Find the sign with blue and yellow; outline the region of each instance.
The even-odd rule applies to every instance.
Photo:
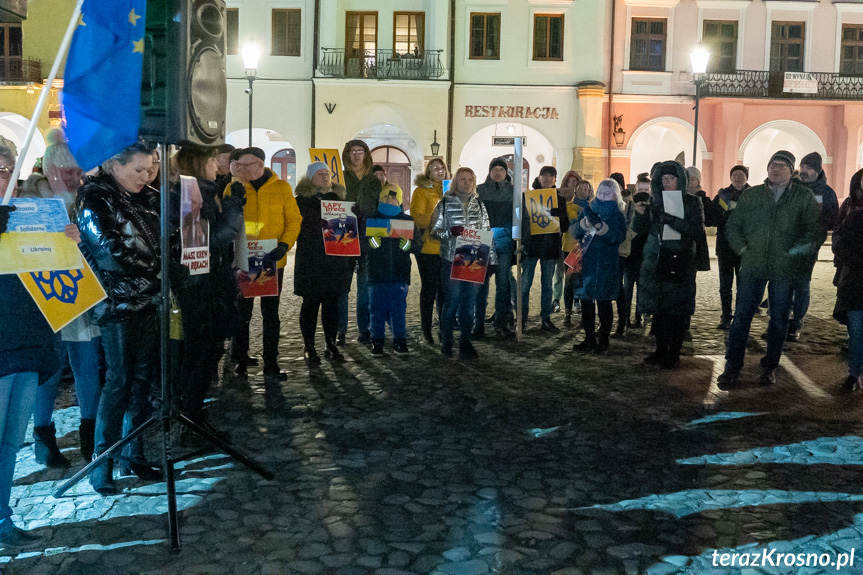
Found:
[[[343,186],[345,185],[344,174],[342,169],[340,152],[336,149],[309,148],[311,162],[324,162],[329,168],[331,173],[332,181]]]
[[[557,208],[557,193],[555,188],[547,189],[531,190],[525,191],[525,201],[527,209],[527,213],[530,219],[530,235],[550,234],[560,232],[560,223],[558,218],[552,215],[552,210]]]
[[[84,259],[84,268],[78,269],[34,272],[17,274],[19,278],[51,327],[56,332],[64,327],[107,297],[103,288],[88,263]]]
[[[11,212],[7,231],[0,242],[0,274],[6,274],[46,270],[79,269],[83,266],[83,259],[75,241],[65,235],[64,228],[69,221],[63,200],[58,198],[43,199],[39,198],[13,198],[10,203],[16,207],[16,211]]]

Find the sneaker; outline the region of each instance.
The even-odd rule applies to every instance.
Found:
[[[441,344],[441,352],[443,356],[451,358],[453,357],[453,346],[452,342],[445,342]]]
[[[717,385],[720,390],[726,391],[740,387],[739,373],[732,372],[726,369],[717,379]]]
[[[561,308],[558,300],[554,300],[552,303],[552,313],[559,313],[561,310]]]
[[[764,387],[773,385],[776,381],[775,373],[776,371],[776,367],[768,368],[765,364],[763,357],[761,361],[761,373],[759,379],[759,385]]]
[[[10,548],[25,547],[33,544],[41,539],[39,536],[31,534],[29,532],[19,528],[13,524],[9,529],[5,530],[0,536],[0,545],[3,549]]]
[[[541,330],[545,332],[552,333],[559,333],[560,329],[553,324],[550,319],[543,319],[541,323]]]
[[[467,343],[461,344],[459,348],[459,359],[466,360],[470,360],[478,358],[478,354],[474,347],[468,341]]]
[[[578,344],[573,345],[572,350],[576,352],[580,352],[587,353],[592,352],[597,346],[596,339],[592,336],[587,336],[585,340]]]
[[[800,338],[798,330],[790,329],[789,330],[786,337],[786,341],[791,342],[795,342],[799,341]]]
[[[346,345],[346,334],[342,333],[339,333],[337,337],[337,343],[336,341],[337,346],[342,347]]]
[[[841,391],[844,393],[852,393],[857,392],[861,390],[860,382],[860,378],[849,375],[843,382],[841,386]]]
[[[410,353],[406,343],[406,339],[398,338],[393,341],[393,351],[398,355],[409,355]]]
[[[375,356],[383,356],[384,354],[383,348],[384,344],[383,340],[376,339],[371,341],[371,354]]]

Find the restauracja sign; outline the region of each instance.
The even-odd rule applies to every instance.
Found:
[[[465,105],[465,117],[485,118],[487,117],[498,118],[551,119],[549,120],[559,119],[559,115],[557,109],[553,107],[508,106],[477,106]]]

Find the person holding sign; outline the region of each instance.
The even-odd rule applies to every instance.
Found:
[[[321,217],[321,205],[323,201],[344,201],[346,192],[344,187],[331,181],[331,173],[327,165],[322,162],[316,162],[308,166],[306,176],[297,184],[297,202],[302,218],[295,259],[294,282],[294,293],[302,298],[299,320],[304,343],[304,358],[309,369],[322,362],[316,351],[315,336],[319,310],[326,343],[325,357],[333,361],[344,361],[344,357],[337,347],[339,300],[349,293],[353,264],[353,258],[326,255],[323,232],[329,228],[329,222]]]
[[[476,193],[476,176],[470,168],[462,167],[455,174],[452,186],[434,210],[431,217],[430,237],[440,241],[442,263],[441,268],[441,280],[444,285],[445,298],[441,320],[441,351],[444,356],[453,357],[453,335],[456,313],[458,313],[461,330],[459,350],[459,359],[475,359],[478,355],[471,342],[472,329],[477,295],[482,284],[451,279],[457,240],[466,230],[491,230],[488,213],[485,206]],[[492,246],[488,263],[492,267],[497,264],[497,255]]]
[[[10,502],[17,453],[24,440],[29,420],[33,410],[39,385],[43,384],[60,369],[55,335],[19,279],[15,274],[0,275],[0,291],[3,295],[3,304],[0,308],[0,405],[4,406],[0,412],[0,545],[5,549],[33,544],[37,537],[15,526],[12,520],[13,511]],[[0,146],[0,190],[9,185],[15,159],[14,154],[7,148]],[[0,236],[6,232],[10,213],[15,210],[15,206],[0,206]]]
[[[280,329],[279,304],[287,253],[296,241],[300,230],[301,216],[290,184],[282,180],[264,164],[265,154],[260,148],[253,147],[236,150],[231,157],[231,170],[236,179],[225,191],[225,197],[234,197],[245,202],[244,215],[247,240],[277,240],[277,246],[264,256],[264,266],[276,261],[278,280],[278,296],[259,298],[263,325],[263,356],[265,377],[281,381],[288,379],[286,373],[281,371],[278,364],[278,346]],[[241,325],[237,331],[232,344],[232,361],[236,364],[235,373],[245,375],[249,362],[249,330],[255,298],[243,298],[240,302]]]
[[[158,303],[160,295],[160,259],[159,244],[160,230],[159,193],[148,185],[153,155],[141,144],[134,144],[107,160],[96,175],[88,178],[78,192],[76,204],[77,222],[82,238],[81,249],[109,296],[95,307],[95,314],[100,327],[107,372],[97,411],[94,456],[99,455],[147,419],[149,412],[148,399],[152,382],[158,381],[159,350]],[[130,462],[127,468],[143,480],[159,480],[162,474],[148,466],[144,457],[142,438],[140,436],[124,447],[123,456]],[[101,496],[116,493],[112,475],[113,462],[109,461],[90,472],[90,483]]]
[[[575,239],[581,239],[587,234],[595,234],[584,254],[581,265],[582,269],[580,284],[575,289],[575,295],[581,302],[582,321],[585,332],[585,340],[573,347],[574,351],[605,353],[608,349],[613,320],[613,303],[618,296],[620,282],[619,247],[627,235],[627,225],[624,213],[626,206],[616,181],[609,178],[600,182],[596,191],[596,197],[583,209],[579,219],[571,226],[571,233]],[[599,313],[600,325],[597,339],[595,335],[596,309]]]
[[[420,298],[420,316],[423,338],[426,343],[433,345],[432,327],[434,310],[437,306],[439,319],[441,317],[444,297],[441,273],[440,242],[429,235],[431,224],[431,216],[434,209],[443,198],[443,181],[450,176],[445,163],[440,157],[430,160],[423,174],[417,176],[415,180],[416,187],[411,197],[410,213],[421,235],[420,239],[421,247],[415,257],[421,281]]]
[[[644,359],[645,363],[675,369],[680,363],[680,352],[690,317],[695,311],[696,277],[696,243],[698,236],[704,233],[704,216],[700,198],[686,193],[688,176],[683,166],[674,161],[667,161],[659,164],[653,172],[649,204],[636,203],[632,229],[637,233],[648,232],[639,279],[638,313],[653,315],[653,328],[656,338],[656,350]]]
[[[364,236],[365,218],[374,213],[377,208],[378,198],[382,188],[380,180],[372,174],[373,163],[370,150],[363,140],[351,140],[345,144],[342,154],[342,161],[345,180],[346,200],[356,203],[361,236]],[[356,309],[358,336],[358,343],[371,344],[370,321],[370,308],[368,286],[368,268],[367,243],[361,241],[362,254],[357,261],[357,292]],[[347,322],[347,299],[343,297],[343,306],[340,310],[341,320],[346,330]]]

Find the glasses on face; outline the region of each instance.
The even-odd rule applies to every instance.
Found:
[[[12,169],[9,168],[5,166],[0,166],[0,178],[4,179],[8,179],[11,177]]]
[[[259,166],[263,165],[263,162],[240,162],[236,161],[232,163],[237,167],[246,168],[250,168],[255,166]]]
[[[360,149],[358,150],[351,150],[350,153],[352,155],[361,155],[365,153],[364,150]]]

